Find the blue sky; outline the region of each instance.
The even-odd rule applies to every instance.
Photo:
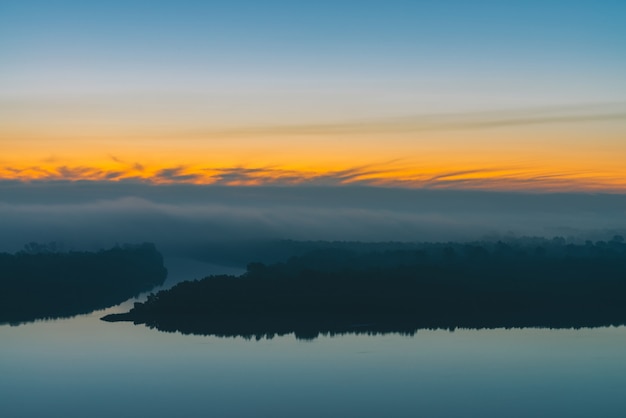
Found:
[[[249,89],[270,87],[288,89],[290,82],[349,89],[351,85],[380,84],[399,96],[403,86],[420,86],[426,97],[449,87],[448,95],[462,102],[483,102],[483,108],[503,102],[613,101],[621,98],[626,90],[626,54],[622,54],[626,41],[626,3],[617,1],[454,1],[328,1],[306,2],[282,1],[23,1],[3,2],[0,15],[3,88],[16,95],[26,92],[87,93],[104,90],[182,91],[210,89],[220,85],[237,89],[238,82]],[[507,100],[495,97],[504,87],[510,96]]]

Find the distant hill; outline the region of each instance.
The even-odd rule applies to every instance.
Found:
[[[14,254],[0,253],[0,323],[10,323],[15,324],[39,319],[65,317],[86,313],[114,305],[162,284],[167,274],[162,257],[153,244],[127,245],[97,252],[63,252],[58,250],[55,245],[44,245],[32,243],[25,246],[25,250]]]
[[[154,294],[125,314],[110,315],[102,319],[110,321],[128,320],[166,331],[179,331],[185,333],[256,337],[294,332],[300,338],[312,338],[321,333],[368,332],[393,332],[412,333],[421,328],[552,327],[556,328],[587,327],[626,324],[626,245],[619,235],[609,241],[576,245],[561,239],[526,239],[508,243],[500,242],[422,244],[412,249],[368,251],[334,247],[316,250],[276,264],[251,263],[243,276],[211,276],[199,281],[181,283],[171,289]]]

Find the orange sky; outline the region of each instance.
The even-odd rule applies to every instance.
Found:
[[[601,106],[441,114],[328,121],[293,119],[289,124],[253,124],[243,119],[227,124],[207,123],[200,117],[182,119],[153,110],[141,118],[105,118],[100,110],[56,109],[11,108],[13,118],[5,118],[0,128],[0,178],[7,180],[109,180],[139,179],[156,183],[185,182],[209,184],[342,184],[357,183],[409,187],[441,187],[510,190],[589,190],[626,191],[626,118],[623,106]]]
[[[290,8],[270,2],[260,9],[257,2],[193,2],[193,7],[181,7],[177,2],[151,2],[148,11],[141,2],[40,2],[36,8],[28,2],[10,2],[0,15],[0,180],[90,180],[220,184],[364,184],[409,187],[552,191],[579,190],[626,191],[626,61],[622,3],[598,7],[593,1],[572,5],[521,2],[515,5],[467,2],[378,2],[292,2]]]

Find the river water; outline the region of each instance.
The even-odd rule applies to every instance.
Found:
[[[279,417],[385,417],[556,417],[623,417],[626,410],[626,328],[620,327],[573,330],[524,329],[468,330],[423,330],[411,337],[396,335],[320,337],[311,341],[297,340],[293,335],[257,340],[164,333],[128,323],[106,323],[98,319],[106,313],[126,311],[132,304],[131,300],[119,306],[73,318],[38,322],[17,326],[0,325],[0,417]],[[167,260],[170,275],[167,284],[212,273],[238,273],[236,269],[229,270],[182,260]]]

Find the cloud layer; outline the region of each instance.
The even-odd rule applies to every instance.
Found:
[[[463,170],[444,170],[426,173],[401,160],[385,163],[354,167],[340,170],[323,172],[288,169],[277,167],[194,167],[177,165],[149,172],[140,163],[133,163],[121,168],[109,169],[82,166],[78,167],[63,166],[46,168],[36,166],[19,169],[8,167],[0,168],[0,180],[25,182],[36,181],[85,181],[140,182],[148,184],[188,184],[226,186],[331,186],[352,185],[398,187],[425,189],[456,189],[510,191],[557,191],[561,192],[590,191],[621,192],[626,191],[626,179],[618,173],[589,171],[562,171],[558,172],[517,167],[475,168]]]
[[[626,230],[626,195],[489,193],[465,191],[418,190],[360,187],[227,187],[180,185],[152,186],[140,184],[84,183],[35,184],[3,183],[0,187],[0,227],[3,236],[0,251],[15,251],[29,241],[60,241],[73,248],[103,247],[123,242],[151,241],[170,254],[180,254],[206,243],[272,239],[395,241],[437,241],[478,239],[486,235],[531,235],[550,236],[559,235],[597,239],[618,230]]]
[[[221,128],[200,128],[197,132],[160,130],[143,138],[127,137],[127,132],[103,132],[101,140],[88,140],[89,134],[79,128],[80,138],[20,138],[18,134],[6,134],[7,151],[0,159],[0,180],[38,181],[139,181],[156,184],[269,185],[367,185],[392,187],[546,191],[626,191],[626,172],[622,163],[625,150],[621,136],[626,118],[626,103],[550,107],[379,118],[350,121],[263,125],[254,126],[244,124]],[[529,129],[523,135],[516,129],[484,131],[493,128],[534,126],[545,125],[540,131]],[[60,135],[56,129],[45,131]],[[62,149],[67,155],[57,154]]]

